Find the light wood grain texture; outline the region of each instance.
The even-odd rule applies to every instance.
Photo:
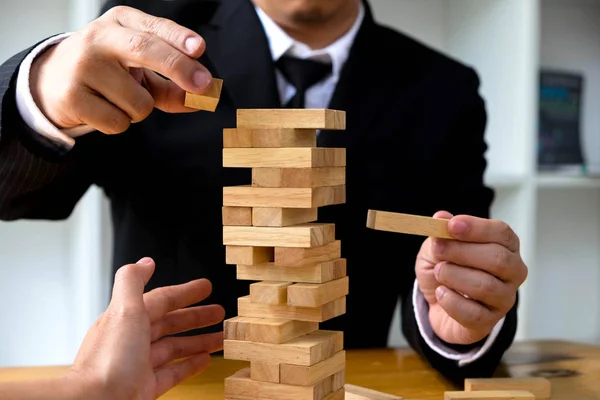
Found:
[[[326,262],[341,258],[341,240],[337,240],[323,246],[308,248],[274,247],[274,265],[285,267],[298,267]]]
[[[483,378],[475,379],[466,379],[464,390],[469,391],[507,390],[525,390],[530,392],[534,395],[536,399],[551,399],[551,384],[548,379],[539,377],[529,377],[527,378],[501,378],[487,379]]]
[[[552,385],[552,400],[600,400],[600,381],[598,377],[598,367],[600,363],[600,346],[587,344],[552,340],[515,342],[505,354],[502,364],[498,369],[496,377],[526,378],[537,375],[547,377]],[[442,400],[445,391],[457,390],[409,348],[388,349],[346,350],[346,383],[396,395],[407,400]],[[224,400],[224,379],[240,369],[248,367],[248,361],[225,360],[221,355],[214,354],[208,368],[203,372],[185,381],[161,397],[160,400]],[[68,371],[69,365],[63,366],[13,367],[0,368],[0,382],[55,378],[62,376]]]
[[[263,343],[280,344],[319,330],[319,322],[284,319],[247,317],[237,316],[224,320],[224,338],[241,341],[249,341]]]
[[[250,298],[252,303],[275,304],[287,304],[287,288],[293,283],[289,282],[269,281],[263,281],[261,282],[257,282],[250,284]]]
[[[222,222],[224,226],[252,226],[252,207],[226,207],[222,207]]]
[[[285,297],[286,301],[289,306],[302,307],[318,307],[330,302],[338,298],[348,295],[349,291],[349,278],[348,276],[318,284],[306,283],[296,283],[285,287],[287,293]]]
[[[346,150],[342,148],[299,148],[224,148],[222,152],[223,154],[223,167],[228,168],[308,168],[331,167],[346,167]]]
[[[252,185],[256,187],[272,187],[295,188],[302,188],[328,186],[337,186],[346,184],[346,167],[319,167],[317,168],[252,168]]]
[[[408,234],[441,238],[452,238],[447,230],[448,220],[436,218],[374,210],[368,210],[367,221],[367,227],[376,230]]]
[[[208,111],[213,112],[215,111],[219,102],[223,85],[223,79],[213,78],[211,87],[209,89],[206,93],[200,95],[187,92],[185,97],[184,104],[187,107],[195,109]]]
[[[285,208],[263,207],[252,207],[252,226],[275,227],[283,227],[314,222],[318,221],[318,208]]]
[[[343,204],[346,200],[346,185],[330,187],[304,188],[262,188],[242,185],[244,186],[231,186],[223,188],[223,205],[233,207],[289,208],[300,208],[304,209]]]
[[[345,258],[342,258],[317,264],[313,264],[299,267],[280,267],[270,263],[251,265],[237,265],[237,279],[257,281],[265,280],[270,281],[284,281],[296,283],[324,283],[347,276],[347,262]]]
[[[248,265],[262,264],[272,262],[274,262],[274,247],[242,246],[226,246],[226,264],[233,265],[239,264]]]
[[[317,129],[282,129],[280,128],[266,129],[227,128],[223,130],[223,148],[282,148],[305,147],[317,147]]]
[[[398,396],[390,394],[385,393],[364,387],[359,386],[350,384],[346,384],[345,387],[346,396],[346,400],[402,400],[402,398]]]
[[[498,391],[476,391],[472,392],[460,391],[449,391],[444,394],[444,400],[534,400],[535,398],[531,392],[519,390],[505,391],[496,390]]]
[[[285,305],[273,305],[257,303],[252,303],[249,296],[238,298],[238,315],[240,316],[273,319],[285,319],[301,321],[320,322],[324,322],[346,313],[346,297],[342,297],[318,307],[297,307]]]
[[[279,364],[279,378],[281,383],[294,385],[305,386],[313,385],[325,378],[345,369],[345,351],[341,350],[332,356],[311,366],[296,365],[290,364]]]
[[[238,109],[236,124],[238,128],[280,128],[313,129],[342,130],[346,129],[346,111],[325,109]]]
[[[228,245],[248,246],[271,247],[299,247],[304,248],[320,246],[333,242],[335,239],[335,225],[328,223],[310,223],[286,227],[261,227],[227,226],[223,226],[223,244]]]
[[[259,381],[276,383],[280,383],[280,364],[268,362],[258,361],[252,361],[250,364],[250,379],[255,381]]]

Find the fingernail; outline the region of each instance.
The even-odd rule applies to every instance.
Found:
[[[451,227],[452,232],[459,234],[464,234],[467,230],[468,227],[466,223],[463,221],[457,220],[459,221],[456,221],[452,222]]]
[[[145,257],[141,259],[136,263],[138,264],[147,265],[151,263],[152,263],[152,259],[148,257]]]
[[[212,77],[204,71],[200,70],[199,70],[194,73],[193,78],[194,85],[200,90],[204,90],[205,89],[210,85],[212,81]]]
[[[441,268],[442,264],[443,263],[438,263],[434,268],[434,275],[437,280],[439,277],[439,272]]]
[[[185,42],[185,46],[188,52],[192,53],[196,51],[199,47],[201,43],[200,39],[196,37],[189,37]]]
[[[438,286],[435,291],[436,297],[439,301],[440,300],[446,292],[446,289],[442,286]]]
[[[444,240],[436,239],[433,244],[433,250],[435,254],[439,255],[443,254],[444,250],[445,250],[446,244]]]

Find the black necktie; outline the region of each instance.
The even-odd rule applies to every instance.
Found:
[[[296,89],[296,93],[292,99],[284,106],[287,108],[305,108],[305,91],[331,73],[332,67],[330,63],[319,62],[314,60],[303,59],[287,56],[282,56],[276,63],[276,67],[281,71],[284,76]]]

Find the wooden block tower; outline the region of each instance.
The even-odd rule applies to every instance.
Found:
[[[223,130],[223,167],[252,169],[252,182],[245,186],[224,187],[223,192],[223,241],[226,248],[226,264],[236,265],[237,279],[249,281],[249,294],[238,299],[238,315],[224,322],[224,358],[249,361],[248,367],[225,379],[225,398],[231,400],[270,399],[277,400],[336,400],[345,398],[345,357],[343,332],[321,330],[318,324],[345,313],[349,282],[346,272],[346,260],[341,257],[341,243],[336,237],[334,224],[318,222],[318,208],[345,203],[345,149],[317,147],[317,130],[345,130],[345,112],[325,109],[242,109],[237,112],[237,127]]]

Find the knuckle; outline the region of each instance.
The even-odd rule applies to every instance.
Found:
[[[504,222],[500,222],[500,233],[503,243],[507,245],[513,242],[513,235],[514,237],[513,231],[511,227],[508,223]]]
[[[166,19],[159,17],[151,17],[147,18],[144,18],[142,22],[141,23],[142,29],[147,32],[151,32],[157,34],[162,30],[166,23]]]
[[[168,71],[174,71],[180,68],[184,64],[185,60],[182,54],[176,51],[171,51],[165,56],[161,62],[164,69]]]
[[[138,55],[147,53],[153,41],[153,36],[147,33],[143,32],[137,32],[132,35],[129,39],[127,46],[129,52],[133,53]]]
[[[510,253],[504,248],[500,248],[495,252],[493,268],[498,272],[502,272],[505,271],[510,263]]]
[[[141,96],[137,97],[135,101],[132,105],[132,109],[133,117],[135,121],[140,121],[144,119],[150,115],[154,108],[154,101],[152,97],[148,95],[149,96]]]
[[[131,122],[121,114],[114,113],[107,121],[107,128],[105,133],[110,134],[117,134],[125,132],[129,127]]]
[[[84,44],[87,47],[96,43],[102,31],[101,24],[95,21],[89,23],[80,30],[80,36]]]

